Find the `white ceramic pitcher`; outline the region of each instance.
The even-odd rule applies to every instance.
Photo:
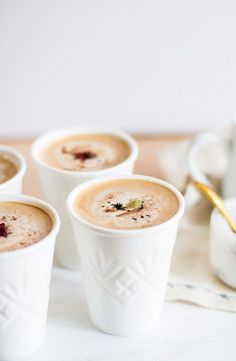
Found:
[[[225,148],[224,149],[227,153],[227,165],[226,169],[223,173],[222,178],[222,195],[224,199],[230,198],[236,196],[236,115],[234,115],[232,123],[232,128],[229,141],[224,140],[224,139],[217,135],[212,133],[202,133],[196,136],[190,146],[189,151],[187,157],[187,163],[190,176],[194,179],[209,185],[212,186],[211,181],[207,178],[206,174],[202,171],[197,163],[197,157],[201,150],[205,147],[211,145],[218,145]],[[216,164],[221,160],[215,159]]]

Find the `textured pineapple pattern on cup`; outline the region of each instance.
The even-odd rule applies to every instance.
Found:
[[[158,325],[164,298],[172,252],[179,222],[184,210],[184,201],[182,196],[174,187],[163,181],[144,176],[135,175],[129,176],[106,177],[99,180],[90,181],[76,187],[70,194],[67,201],[68,210],[70,214],[78,247],[81,253],[82,272],[84,280],[90,317],[95,326],[107,333],[126,336],[149,332]],[[78,211],[79,207],[78,201],[83,192],[91,193],[90,188],[118,180],[140,180],[161,186],[170,191],[178,201],[178,206],[174,214],[163,223],[135,229],[121,229],[102,226],[98,226],[96,222],[91,221]],[[121,215],[115,209],[110,217],[115,217]],[[130,221],[136,223],[137,216],[132,213],[134,219]],[[139,207],[137,213],[141,215],[143,208]],[[128,212],[126,208],[123,212]]]
[[[59,230],[59,217],[53,208],[46,203],[33,197],[18,195],[0,194],[0,203],[4,204],[13,202],[12,204],[28,205],[47,213],[51,220],[51,226],[46,236],[32,244],[23,244],[18,250],[16,244],[11,243],[11,249],[7,248],[1,248],[0,255],[0,360],[5,360],[19,358],[32,353],[40,346],[44,339],[45,333],[49,295],[49,288],[53,256],[54,250],[55,238]],[[9,221],[6,216],[4,221],[9,232],[9,237],[14,241],[13,227],[11,223],[16,222],[13,216]],[[23,222],[23,228],[27,228],[27,222]],[[0,240],[4,243],[4,239]]]

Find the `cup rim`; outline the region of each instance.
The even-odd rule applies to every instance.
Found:
[[[0,145],[0,154],[2,151],[4,152],[14,156],[19,162],[19,168],[16,174],[11,178],[5,182],[1,184],[0,185],[0,191],[5,190],[3,189],[7,188],[17,181],[18,179],[23,177],[26,171],[27,165],[26,166],[26,161],[25,159],[20,152],[13,148],[9,146],[4,145]]]
[[[36,251],[44,247],[45,243],[48,243],[52,237],[56,237],[59,231],[60,225],[60,219],[58,214],[52,206],[46,202],[38,198],[26,195],[18,194],[6,194],[2,193],[4,194],[0,194],[0,202],[12,202],[28,204],[42,209],[50,216],[52,223],[52,228],[50,232],[43,238],[37,242],[29,246],[22,248],[8,251],[0,252],[0,260],[4,258],[11,257],[15,257],[19,256]]]
[[[129,236],[140,234],[152,233],[156,231],[168,227],[172,223],[177,220],[181,218],[184,213],[185,205],[184,199],[181,193],[174,186],[167,182],[158,178],[142,175],[136,174],[131,175],[115,176],[103,177],[98,179],[92,180],[87,181],[75,187],[69,194],[66,201],[67,209],[71,217],[97,232],[100,232],[112,235],[131,235]],[[179,203],[179,207],[177,211],[171,218],[164,222],[153,226],[140,229],[117,229],[109,228],[98,226],[86,220],[78,215],[74,210],[73,203],[77,195],[84,190],[95,184],[120,179],[133,179],[144,180],[156,183],[161,185],[165,187],[174,193],[177,198]]]
[[[93,126],[89,127],[85,127],[79,126],[81,127],[60,128],[62,129],[54,131],[44,133],[36,139],[33,143],[31,147],[31,155],[35,162],[39,164],[45,168],[58,174],[67,175],[84,178],[91,177],[101,176],[109,174],[114,171],[118,170],[128,163],[135,162],[138,156],[139,152],[138,145],[135,139],[127,133],[121,130],[116,128],[102,127],[97,127]],[[49,143],[54,140],[67,135],[73,135],[74,133],[83,134],[91,133],[102,134],[107,134],[119,137],[125,141],[126,141],[130,148],[130,153],[128,157],[120,163],[114,166],[107,168],[99,170],[86,172],[65,170],[54,167],[47,164],[42,160],[39,154],[43,146]]]

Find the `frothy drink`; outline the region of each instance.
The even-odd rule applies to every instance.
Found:
[[[54,141],[44,148],[41,155],[42,158],[45,163],[55,168],[70,171],[78,171],[89,172],[112,167],[124,161],[130,154],[130,149],[128,144],[120,138],[115,136],[103,134],[76,134],[78,135],[67,136]]]
[[[31,205],[15,202],[0,202],[0,252],[11,251],[22,248],[27,247],[39,241],[47,235],[51,230],[52,226],[52,222],[50,216],[46,212],[39,208]]]
[[[0,184],[4,183],[10,179],[14,176],[15,176],[18,170],[16,166],[13,162],[9,160],[7,155],[1,154],[0,157]]]
[[[98,226],[116,229],[139,229],[154,226],[163,223],[175,215],[179,207],[179,203],[175,194],[167,188],[159,184],[149,181],[134,179],[119,179],[121,180],[106,181],[89,187],[78,195],[74,203],[74,208],[77,214],[82,218]]]

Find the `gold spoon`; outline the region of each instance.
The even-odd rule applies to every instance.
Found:
[[[213,189],[206,185],[200,182],[193,180],[193,183],[200,192],[215,206],[226,220],[234,233],[236,233],[236,224],[226,209],[224,203],[222,199]]]

